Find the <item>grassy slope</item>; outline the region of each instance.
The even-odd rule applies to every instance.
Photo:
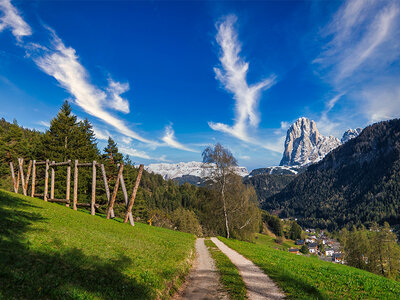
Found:
[[[190,259],[194,252],[194,235],[178,232],[137,223],[135,227],[112,220],[108,220],[99,216],[92,216],[85,212],[77,212],[58,204],[48,203],[38,199],[18,195],[0,190],[0,299],[21,298],[29,299],[38,298],[83,299],[152,299],[158,297],[166,298],[180,283],[190,266]]]
[[[210,239],[204,241],[209,250],[218,270],[220,274],[221,282],[228,292],[231,300],[238,300],[247,299],[246,294],[246,288],[244,283],[236,267],[225,254],[221,252],[218,248]]]
[[[387,299],[398,299],[400,292],[400,283],[371,273],[354,268],[322,261],[316,258],[301,256],[274,249],[267,245],[260,245],[234,240],[228,240],[224,238],[218,238],[222,241],[252,261],[261,268],[284,290],[288,298],[303,299],[317,298],[320,299],[341,299],[345,298],[358,299],[372,298]]]
[[[281,244],[279,244],[275,242],[276,238],[267,235],[261,234],[257,234],[255,242],[256,244],[261,245],[268,246],[277,249],[283,250],[287,250],[290,248],[297,247],[292,240],[286,240]]]

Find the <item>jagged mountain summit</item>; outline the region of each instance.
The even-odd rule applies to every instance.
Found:
[[[302,117],[292,124],[287,133],[285,144],[285,148],[280,165],[283,166],[306,165],[319,161],[328,153],[335,148],[341,145],[341,141],[337,138],[333,136],[324,136],[320,134],[314,121],[307,118]]]
[[[184,176],[188,176],[200,178],[204,178],[208,176],[207,168],[203,168],[204,163],[200,162],[193,161],[188,163],[183,162],[172,164],[174,163],[168,163],[150,164],[144,168],[149,172],[160,174],[165,179],[173,179],[180,178]],[[249,174],[245,167],[236,167],[236,173],[243,177]]]
[[[359,128],[355,129],[349,129],[346,131],[344,133],[342,137],[341,142],[343,144],[352,139],[356,137],[360,134],[363,129],[362,128]]]
[[[336,230],[348,224],[370,224],[374,222],[382,223],[386,221],[393,225],[400,226],[400,169],[400,118],[373,124],[363,129],[360,135],[350,140],[331,152],[321,161],[308,167],[306,171],[295,178],[279,193],[265,200],[264,208],[270,211],[280,211],[282,216],[297,217],[302,226],[325,228]]]

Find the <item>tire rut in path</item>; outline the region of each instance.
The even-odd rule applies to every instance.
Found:
[[[258,267],[252,262],[237,252],[227,246],[222,242],[216,238],[210,238],[215,244],[232,262],[237,267],[240,274],[246,286],[247,290],[247,295],[248,299],[252,300],[265,299],[284,299],[285,295],[283,293],[271,279]]]
[[[220,283],[219,274],[215,266],[215,264],[204,242],[204,238],[198,238],[196,241],[196,258],[193,266],[188,276],[188,279],[180,291],[172,299],[179,300],[188,299],[192,300],[219,299],[229,299],[226,292]]]

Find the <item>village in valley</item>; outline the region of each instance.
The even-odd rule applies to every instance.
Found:
[[[340,248],[340,243],[336,240],[327,236],[324,230],[305,229],[305,239],[297,239],[295,242],[296,247],[293,247],[288,250],[291,253],[301,255],[316,255],[320,259],[326,261],[335,263],[344,264],[343,255]]]

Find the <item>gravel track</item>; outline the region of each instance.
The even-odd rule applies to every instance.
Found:
[[[198,238],[195,245],[196,249],[196,258],[193,267],[188,276],[188,279],[181,289],[173,299],[191,299],[195,300],[212,299],[229,299],[228,295],[220,283],[219,279],[219,275],[214,262],[204,242],[204,238]]]
[[[277,286],[262,270],[249,260],[237,252],[227,246],[222,242],[216,238],[210,238],[220,250],[235,264],[238,269],[239,273],[242,277],[247,289],[247,295],[248,299],[252,300],[265,299],[283,299],[286,297],[283,293]]]

